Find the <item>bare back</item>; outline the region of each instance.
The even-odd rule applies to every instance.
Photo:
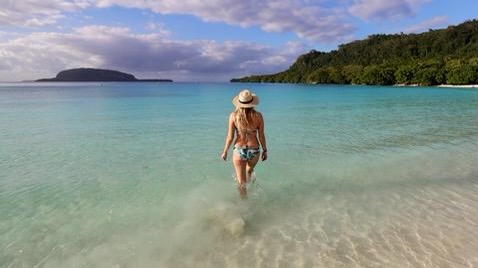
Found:
[[[248,123],[249,121],[248,127],[240,127],[236,120],[233,121],[235,133],[236,138],[234,142],[234,146],[254,148],[259,147],[259,143],[258,136],[260,130],[263,125],[263,121],[262,116],[259,112],[254,111],[248,115]],[[232,113],[232,117],[234,118],[234,114]]]

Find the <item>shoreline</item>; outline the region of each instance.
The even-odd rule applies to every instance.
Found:
[[[459,85],[454,85],[443,84],[435,86],[437,87],[441,87],[458,88],[474,88],[478,89],[478,84]]]
[[[440,84],[442,85],[438,85],[426,86],[427,87],[434,87],[451,88],[474,88],[478,89],[478,84],[457,85],[447,84]],[[423,85],[417,84],[396,84],[392,86],[401,87],[420,87]]]

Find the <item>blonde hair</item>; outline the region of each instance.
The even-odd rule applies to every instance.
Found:
[[[258,112],[255,111],[253,107],[251,108],[246,108],[236,107],[235,111],[233,112],[234,114],[234,121],[237,129],[252,129],[253,127],[253,122],[256,121],[257,123],[258,115],[259,117]]]

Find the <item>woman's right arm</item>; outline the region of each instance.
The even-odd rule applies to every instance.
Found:
[[[232,142],[233,142],[234,136],[234,127],[235,129],[234,120],[234,116],[232,112],[229,117],[228,126],[228,131],[225,142],[225,144],[221,157],[225,162],[227,159],[227,153]]]

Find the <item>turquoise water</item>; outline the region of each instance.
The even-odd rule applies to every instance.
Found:
[[[478,91],[466,89],[254,84],[136,83],[40,83],[0,84],[0,267],[330,267],[478,267]],[[232,99],[244,87],[249,87],[261,97],[258,109],[264,116],[270,158],[256,167],[256,183],[249,186],[249,199],[241,201],[233,183],[231,162],[220,161]]]

